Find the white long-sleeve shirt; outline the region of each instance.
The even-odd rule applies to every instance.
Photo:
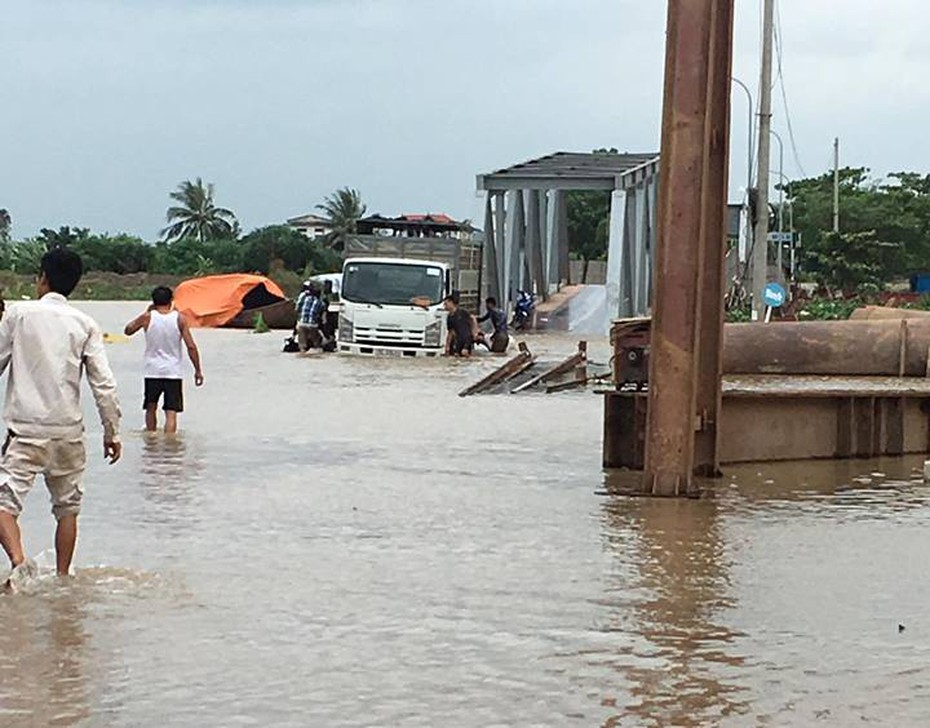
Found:
[[[9,367],[4,416],[8,427],[17,435],[58,439],[80,438],[84,430],[80,398],[81,378],[85,370],[103,425],[107,440],[118,440],[121,414],[118,401],[116,382],[108,362],[100,329],[92,318],[69,305],[66,297],[50,292],[37,301],[15,303],[7,308],[0,323],[0,375]]]

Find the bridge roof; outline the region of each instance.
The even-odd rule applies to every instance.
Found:
[[[590,153],[559,152],[520,163],[491,173],[477,176],[477,190],[492,191],[503,191],[521,189],[574,189],[607,190],[622,189],[641,180],[643,175],[658,174],[659,153],[628,153],[598,152]]]

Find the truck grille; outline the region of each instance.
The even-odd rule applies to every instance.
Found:
[[[356,326],[354,330],[356,343],[365,345],[380,346],[413,347],[423,347],[424,333],[423,329],[415,330],[389,329],[377,328],[363,328]]]

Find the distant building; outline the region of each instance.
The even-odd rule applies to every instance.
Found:
[[[458,221],[443,213],[429,213],[425,214],[407,214],[394,218],[389,218],[376,214],[359,220],[357,224],[358,233],[362,235],[375,235],[399,237],[440,237],[461,239],[470,237],[476,231],[469,221]]]
[[[287,224],[289,227],[301,233],[309,238],[313,238],[326,235],[332,232],[331,220],[311,213],[304,215],[288,219]]]

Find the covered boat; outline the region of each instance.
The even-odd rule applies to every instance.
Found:
[[[214,327],[253,328],[260,313],[268,327],[275,329],[292,329],[296,323],[295,305],[273,281],[260,275],[242,274],[230,274],[203,277],[184,281],[175,289],[175,308],[184,314],[193,326]]]

